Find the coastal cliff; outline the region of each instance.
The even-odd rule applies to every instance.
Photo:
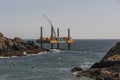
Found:
[[[70,70],[73,72],[75,72],[77,77],[85,76],[88,77],[94,78],[96,80],[120,80],[120,42],[118,42],[115,44],[116,45],[112,47],[101,60],[102,61],[97,62],[91,66],[91,68],[87,70],[84,70],[80,67],[75,67]]]
[[[49,49],[47,49],[41,48],[43,49],[40,48],[36,45],[35,44],[33,41],[29,41],[25,42],[25,41],[18,37],[16,37],[13,39],[12,39],[5,37],[0,31],[0,56],[8,57],[15,56],[26,56],[26,54],[36,54],[43,51],[49,51]]]

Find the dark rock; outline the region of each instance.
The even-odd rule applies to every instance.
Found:
[[[89,74],[96,76],[100,74],[100,70],[98,69],[92,69],[88,71],[91,73]]]
[[[104,68],[108,67],[115,66],[119,65],[120,67],[120,61],[105,61],[103,62],[98,62],[94,64],[93,64],[91,68]]]
[[[75,67],[70,70],[73,72],[78,71],[82,71],[84,70],[80,67]]]
[[[0,32],[0,38],[5,36]]]
[[[96,79],[94,80],[115,80],[113,78],[107,77],[96,77]]]
[[[19,51],[11,51],[9,52],[4,52],[0,53],[0,56],[6,57],[19,56],[27,56],[25,55],[24,55],[22,51],[17,52]]]
[[[51,51],[49,49],[43,48],[38,48],[31,50],[27,50],[27,52],[26,50],[27,54],[38,54],[40,52],[47,51]]]
[[[19,43],[24,43],[24,42],[21,38],[17,37],[16,36],[13,40],[14,42]]]
[[[1,38],[0,39],[0,50],[3,50],[8,47],[7,46],[5,43],[5,38],[3,37]]]
[[[82,75],[80,74],[76,74],[76,77],[82,77]]]
[[[24,42],[24,40],[20,39],[22,38],[16,37],[14,39],[10,39],[5,37],[4,36],[0,31],[0,56],[22,56],[26,55],[22,53],[25,52],[27,52],[27,54],[31,53],[29,54],[34,54],[35,53],[36,54],[42,51],[50,51],[47,49],[43,49],[45,48],[39,49],[40,48],[36,45],[35,44],[33,41]]]
[[[87,70],[81,70],[80,72],[79,68],[75,67],[77,68],[70,69],[72,70],[74,71],[72,72],[77,71],[77,74],[75,75],[85,76],[93,78],[97,80],[120,80],[120,42],[119,42],[117,43],[116,43],[114,47],[111,48],[103,58],[101,61],[97,62],[91,66],[91,68]]]
[[[27,45],[28,44],[32,46],[34,46],[35,45],[34,41],[27,41]]]
[[[20,50],[24,51],[22,50],[27,50],[25,45],[19,43],[15,43],[13,47],[13,49],[17,51],[22,51]]]
[[[36,48],[40,48],[36,45],[35,45],[34,41],[27,41],[27,48],[29,49]]]
[[[12,48],[14,45],[14,43],[12,39],[10,39],[6,38],[5,43],[7,46],[7,47]]]
[[[120,60],[120,42],[117,42],[114,47],[111,48],[103,58],[101,61],[101,62],[104,61],[115,61],[116,59],[116,61]]]

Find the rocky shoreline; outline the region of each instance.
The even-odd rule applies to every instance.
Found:
[[[25,41],[18,37],[16,37],[13,39],[12,39],[5,37],[0,31],[0,55],[1,57],[5,57],[20,56],[26,56],[26,54],[36,54],[40,52],[47,51],[51,51],[49,49],[41,48],[38,47],[33,41],[29,41],[25,42]]]
[[[70,70],[75,73],[76,73],[76,76],[79,77],[84,76],[92,78],[96,80],[120,80],[120,42],[116,43],[116,45],[110,49],[106,55],[105,55],[101,61],[97,62],[91,66],[92,67],[87,70],[84,70],[80,67],[75,67]]]
[[[0,57],[10,57],[17,56],[18,57],[23,56],[27,56],[29,54],[37,54],[41,52],[47,51],[47,52],[51,50],[43,48],[41,49],[42,48],[38,48],[36,49],[29,50],[19,51],[14,51],[4,52],[0,53]]]

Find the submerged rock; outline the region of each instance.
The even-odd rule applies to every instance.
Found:
[[[80,67],[73,67],[75,68],[71,69],[72,72],[81,71],[82,71],[84,70]]]
[[[81,76],[85,76],[93,78],[97,80],[120,80],[120,42],[119,42],[117,43],[116,43],[114,47],[111,48],[103,58],[101,61],[97,62],[91,66],[91,68],[87,70],[83,70],[79,71],[79,68],[81,69],[81,67],[77,67],[78,68],[74,67],[75,68],[71,69],[71,71],[76,72],[77,72],[76,76],[80,77]]]

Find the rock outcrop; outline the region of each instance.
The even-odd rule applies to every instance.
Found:
[[[97,80],[120,80],[120,42],[119,42],[117,43],[116,43],[114,47],[111,48],[103,58],[101,61],[97,62],[93,65],[92,66],[90,69],[86,70],[82,70],[81,67],[77,67],[76,69],[76,67],[70,70],[73,72],[74,72],[78,73],[75,75],[79,77],[81,76],[85,76],[93,78]]]
[[[16,37],[13,39],[12,39],[5,37],[0,31],[0,56],[24,56],[26,55],[22,53],[25,52],[29,54],[34,54],[35,52],[35,54],[41,51],[50,51],[47,49],[42,49],[44,48],[40,49],[39,48],[36,44],[35,46],[35,43],[33,41],[29,41],[25,42],[25,41],[18,37]]]

